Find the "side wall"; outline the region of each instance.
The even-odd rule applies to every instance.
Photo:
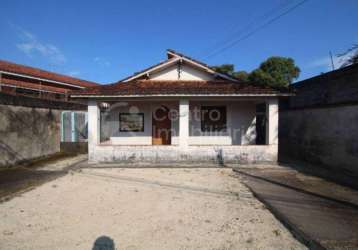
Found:
[[[0,93],[0,168],[9,166],[36,158],[50,155],[55,153],[60,152],[61,128],[61,113],[63,109],[78,109],[85,106],[81,105],[61,102],[42,100],[36,98],[13,96]]]
[[[280,113],[280,157],[287,157],[325,166],[332,170],[345,174],[358,177],[358,105],[352,105],[350,106],[343,106],[309,109],[301,109],[284,111]]]
[[[0,167],[11,165],[27,160],[53,154],[60,151],[60,123],[61,111],[41,108],[34,108],[15,106],[0,105]]]
[[[293,87],[296,91],[296,96],[290,98],[287,103],[281,103],[281,109],[279,122],[280,132],[279,156],[280,160],[295,160],[304,161],[322,166],[333,172],[329,175],[334,177],[340,174],[350,177],[358,177],[358,68],[358,64],[356,64],[305,80],[294,84]]]

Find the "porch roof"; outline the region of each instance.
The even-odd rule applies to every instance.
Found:
[[[70,92],[71,97],[75,98],[78,97],[86,98],[91,97],[142,96],[287,96],[292,94],[288,89],[279,89],[253,83],[249,82],[238,82],[222,80],[209,81],[177,80],[135,80],[137,81],[124,82],[120,82],[113,84],[98,86]]]

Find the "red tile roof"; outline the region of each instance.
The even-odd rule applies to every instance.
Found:
[[[0,71],[2,71],[14,73],[33,77],[41,78],[54,81],[70,84],[75,85],[82,87],[90,87],[97,86],[98,84],[94,82],[87,81],[72,77],[51,72],[23,65],[13,63],[6,61],[0,60]]]
[[[70,96],[91,96],[95,95],[102,96],[111,96],[116,95],[120,96],[137,95],[182,95],[207,95],[220,94],[231,95],[229,94],[238,95],[236,94],[245,95],[282,95],[290,92],[287,90],[280,90],[272,88],[268,86],[259,85],[247,82],[241,82],[241,83],[229,81],[200,81],[178,80],[173,81],[171,80],[136,80],[138,81],[124,82],[120,82],[113,84],[94,87],[81,90],[71,91]]]
[[[40,85],[40,84],[22,81],[17,80],[15,79],[11,79],[3,77],[1,80],[1,84],[6,86],[10,86],[18,88],[24,88],[41,91],[46,91],[60,93],[64,94],[67,93],[68,89],[64,88],[60,88],[52,86]]]

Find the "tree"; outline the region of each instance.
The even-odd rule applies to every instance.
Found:
[[[292,83],[293,79],[298,78],[300,70],[295,64],[293,58],[279,57],[270,57],[265,61],[261,63],[259,68],[254,70],[250,73],[243,71],[235,71],[235,68],[233,64],[226,64],[210,67],[214,70],[220,73],[227,74],[232,76],[242,81],[250,81],[259,84],[268,85],[274,87],[288,87]]]
[[[234,77],[242,81],[248,81],[248,78],[249,74],[245,71],[235,71],[235,68],[233,64],[224,64],[222,65],[212,66],[211,68],[217,72],[220,73],[229,75]]]
[[[242,81],[246,81],[245,82],[249,80],[249,73],[245,71],[236,71],[238,72],[234,72],[233,75],[236,78]]]
[[[217,72],[220,73],[231,75],[233,75],[234,71],[234,65],[232,64],[221,64],[223,65],[212,66],[211,68]]]
[[[252,72],[249,77],[249,80],[260,84],[264,84],[275,87],[288,87],[292,83],[293,79],[297,79],[300,73],[300,69],[296,66],[292,58],[280,57],[270,57],[260,65],[260,67]]]
[[[248,78],[249,78],[249,81],[263,85],[265,85],[274,86],[275,81],[276,80],[272,78],[271,75],[265,72],[261,69],[255,69],[255,70],[251,72]]]

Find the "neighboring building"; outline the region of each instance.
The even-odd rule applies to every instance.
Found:
[[[67,100],[69,91],[83,89],[99,85],[96,83],[79,79],[43,70],[35,68],[0,60],[0,92],[16,95],[22,95],[35,97],[45,99]]]
[[[277,162],[278,144],[278,97],[289,96],[289,92],[283,92],[269,87],[247,82],[242,82],[230,76],[216,72],[205,64],[172,50],[167,50],[168,59],[160,63],[124,79],[114,84],[99,86],[78,91],[70,92],[71,98],[84,100],[88,100],[88,132],[89,158],[90,162],[153,163],[206,163],[210,162],[231,163]],[[258,116],[266,129],[264,145],[258,145],[257,131],[262,131],[262,126],[256,122]],[[263,109],[266,114],[267,119],[262,119]]]

